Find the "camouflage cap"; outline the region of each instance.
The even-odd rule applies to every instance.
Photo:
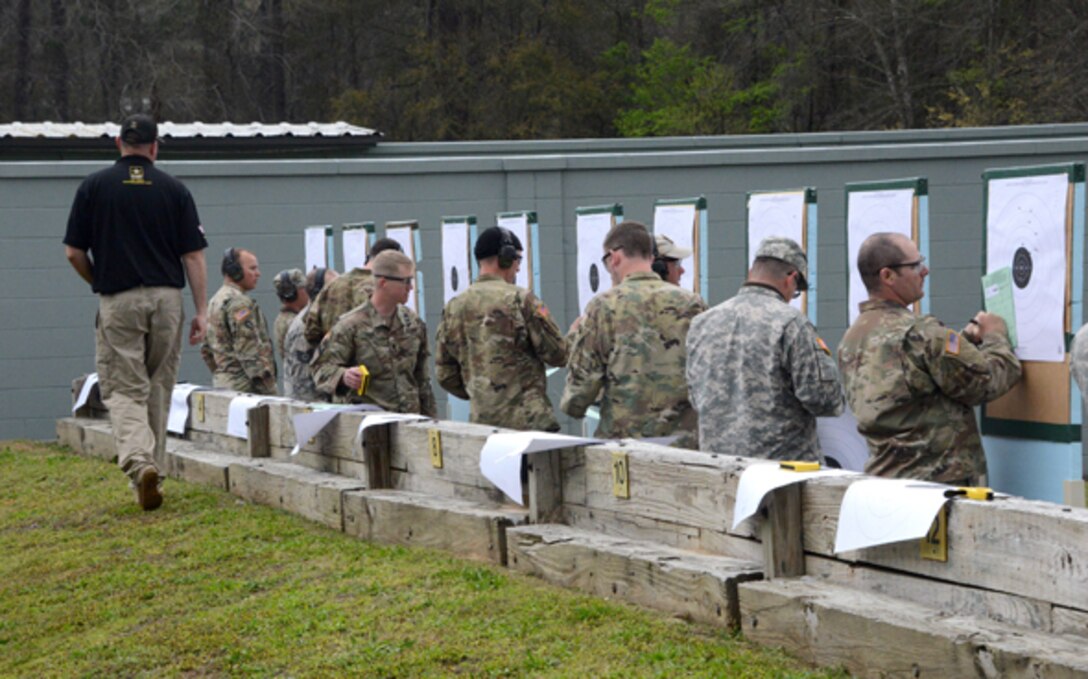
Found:
[[[687,258],[692,254],[692,250],[678,245],[670,238],[664,235],[659,234],[654,236],[658,256],[662,258],[680,260]]]
[[[792,266],[807,280],[808,273],[807,268],[807,258],[801,247],[793,240],[782,237],[772,237],[762,240],[756,253],[756,258],[771,258],[781,260]]]
[[[297,298],[298,290],[305,288],[306,282],[305,274],[299,269],[290,269],[277,272],[273,282],[276,293],[280,300],[287,302],[292,301]]]

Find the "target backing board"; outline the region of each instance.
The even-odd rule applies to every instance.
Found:
[[[987,273],[1010,266],[1018,337],[1017,356],[1022,360],[1023,378],[1010,392],[983,407],[982,429],[985,434],[1065,442],[1080,440],[1080,410],[1070,376],[1067,340],[1080,325],[1082,313],[1079,291],[1083,285],[1084,164],[1073,163],[1061,165],[991,170],[984,172],[984,268]]]
[[[476,216],[467,216],[442,217],[442,257],[444,300],[445,304],[462,292],[472,283],[470,252],[470,232],[476,223]]]
[[[707,254],[706,250],[707,230],[707,202],[704,196],[692,198],[655,200],[653,227],[653,235],[666,235],[677,245],[691,250],[693,254],[679,263],[686,270],[678,283],[681,287],[707,298]]]
[[[528,289],[539,295],[539,256],[536,245],[537,221],[536,213],[532,211],[513,211],[496,214],[496,224],[513,232],[522,244],[523,259],[515,280],[517,286]]]
[[[355,268],[363,268],[375,233],[375,224],[371,222],[364,222],[360,223],[343,223],[341,234],[344,264],[344,272],[350,271]]]
[[[412,291],[408,298],[406,305],[419,316],[423,317],[425,313],[423,305],[422,282],[422,275],[418,268],[418,264],[422,256],[421,249],[419,226],[418,222],[414,220],[385,222],[385,236],[398,242],[401,246],[405,254],[417,264],[414,283]]]
[[[315,268],[327,268],[333,260],[333,227],[329,225],[320,225],[318,226],[308,226],[304,228],[304,244],[305,270],[309,272]]]
[[[814,188],[808,187],[803,189],[776,191],[758,191],[749,193],[747,199],[747,216],[746,247],[748,266],[753,265],[760,242],[771,237],[786,237],[798,243],[806,254],[808,261],[808,270],[803,273],[810,289],[799,298],[791,300],[790,304],[804,313],[811,309],[810,319],[815,325],[816,261],[815,238],[809,234],[815,231],[816,217],[816,192]]]
[[[602,205],[576,208],[577,270],[579,314],[584,313],[586,306],[593,297],[608,290],[612,287],[611,277],[601,260],[605,238],[614,225],[624,220],[622,206],[618,204]]]
[[[846,184],[848,290],[848,318],[851,325],[859,314],[859,304],[868,299],[868,293],[857,269],[857,257],[861,244],[872,234],[886,232],[902,234],[915,242],[922,256],[928,259],[928,184],[925,178],[906,179]],[[915,305],[915,311],[928,312],[929,280],[927,276],[924,285],[924,295],[920,303]]]

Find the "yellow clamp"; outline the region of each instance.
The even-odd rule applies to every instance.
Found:
[[[821,468],[819,462],[809,461],[782,461],[780,464],[780,469],[802,472],[818,471]]]
[[[361,382],[356,394],[359,396],[363,396],[368,389],[370,378],[370,373],[364,364],[360,364],[358,367],[360,374]]]
[[[958,488],[946,490],[944,496],[950,498],[960,496],[966,497],[968,499],[986,501],[994,499],[994,493],[992,489],[987,487],[958,487]]]

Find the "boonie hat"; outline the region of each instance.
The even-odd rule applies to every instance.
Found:
[[[158,137],[156,121],[150,116],[142,113],[127,116],[121,124],[119,135],[124,143],[131,145],[147,144],[156,141]]]
[[[516,235],[508,230],[497,226],[492,226],[485,230],[478,236],[474,249],[474,255],[477,260],[481,260],[493,257],[498,256],[502,247],[504,238],[504,233],[511,241],[515,250],[523,251],[522,243]]]
[[[667,236],[658,234],[654,236],[658,256],[662,258],[669,259],[681,260],[691,256],[692,250],[678,245]]]
[[[273,283],[277,296],[283,301],[292,301],[298,296],[298,290],[305,287],[305,276],[301,270],[296,268],[282,271],[276,274]]]
[[[807,287],[807,258],[804,252],[796,242],[790,239],[782,237],[772,237],[762,240],[756,253],[756,258],[771,258],[781,260],[793,267],[799,272],[805,284],[802,288]]]

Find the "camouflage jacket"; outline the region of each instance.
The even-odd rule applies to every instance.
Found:
[[[281,309],[274,322],[273,330],[273,334],[277,356],[282,367],[285,355],[285,335],[293,319],[297,317],[298,312],[290,309]]]
[[[283,365],[284,385],[284,395],[302,401],[313,402],[328,401],[328,396],[317,390],[311,373],[310,362],[316,348],[307,341],[304,334],[305,320],[311,306],[307,305],[295,316],[287,330],[284,341],[285,356]]]
[[[210,300],[208,308],[208,328],[201,354],[209,367],[215,366],[213,372],[213,386],[223,388],[249,393],[272,395],[276,394],[276,367],[266,322],[256,301],[234,285],[225,283]]]
[[[470,401],[470,421],[521,430],[558,431],[559,427],[547,391],[545,365],[562,366],[566,364],[567,344],[545,305],[531,292],[506,282],[498,275],[484,275],[446,305],[436,339],[436,374],[439,384],[453,395]]]
[[[695,318],[687,337],[687,376],[691,399],[699,418],[699,441],[701,450],[763,458],[816,460],[820,458],[816,429],[816,416],[841,414],[845,402],[834,359],[805,315],[787,303],[776,289],[751,282],[742,287],[738,295]]]
[[[373,292],[374,280],[371,272],[366,269],[355,268],[350,271],[328,283],[310,304],[311,309],[305,325],[305,336],[311,345],[317,346],[341,316],[368,301]]]
[[[689,447],[696,446],[697,424],[696,414],[689,401],[685,370],[686,356],[685,342],[691,319],[708,308],[700,296],[665,282],[654,272],[639,272],[628,275],[618,286],[598,295],[587,305],[583,319],[574,334],[570,350],[566,385],[560,407],[572,417],[583,417],[587,408],[600,396],[600,423],[596,432],[598,436],[612,438],[682,435],[675,445]]]
[[[1074,338],[1070,352],[1070,363],[1072,374],[1082,394],[1082,401],[1088,403],[1088,323],[1079,329]]]
[[[332,396],[334,401],[349,403],[371,403],[393,412],[422,414],[431,417],[436,417],[436,406],[427,369],[428,350],[425,324],[407,307],[399,306],[390,321],[383,319],[371,303],[367,301],[337,322],[318,348],[311,363],[313,378],[318,389]],[[370,373],[369,387],[362,396],[340,383],[344,370],[364,364]]]
[[[860,304],[861,314],[846,333],[838,349],[838,360],[849,405],[859,421],[858,431],[866,437],[872,455],[865,470],[874,475],[953,482],[975,479],[987,469],[973,407],[1005,394],[1020,378],[1022,368],[1006,337],[989,333],[978,348],[931,316],[917,316],[908,309],[892,302],[871,300]]]

